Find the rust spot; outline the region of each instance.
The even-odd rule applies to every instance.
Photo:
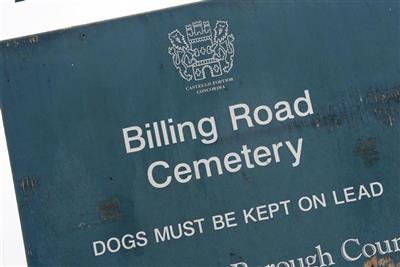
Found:
[[[363,267],[377,267],[378,263],[377,258],[376,256],[368,260],[364,263]]]
[[[370,167],[376,164],[379,160],[380,159],[378,150],[377,149],[376,138],[372,137],[368,137],[366,138],[362,138],[358,139],[358,142],[355,149],[355,154],[360,157],[363,161],[363,162],[366,167]]]
[[[117,220],[121,217],[120,204],[118,199],[114,199],[100,203],[97,207],[97,210],[100,215],[101,220],[104,221]]]
[[[363,267],[400,267],[400,261],[394,262],[396,261],[387,256],[383,257],[384,258],[379,258],[375,256],[372,258],[371,258],[364,263]]]

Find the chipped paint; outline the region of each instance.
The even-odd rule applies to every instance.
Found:
[[[372,122],[382,128],[391,127],[399,123],[400,116],[400,86],[393,86],[393,87],[377,89],[370,89],[361,94],[359,90],[353,90],[338,103],[332,103],[321,106],[314,106],[315,113],[309,118],[296,119],[287,121],[280,124],[272,124],[268,129],[268,133],[276,133],[284,131],[297,132],[307,129],[314,129],[323,130],[331,132],[345,128],[356,129],[371,125]],[[243,137],[232,134],[232,135],[223,137],[228,141],[235,142]],[[264,134],[265,128],[254,129],[250,135],[257,135]]]
[[[20,188],[23,194],[25,195],[29,193],[34,191],[36,188],[38,184],[38,180],[32,177],[25,177],[21,179],[19,184],[20,186]]]
[[[28,38],[29,43],[34,44],[34,43],[38,43],[39,39],[39,37],[37,36],[32,36]]]
[[[360,126],[368,124],[372,118],[382,127],[392,127],[396,122],[397,124],[400,116],[400,85],[385,89],[369,89],[366,93],[362,94],[357,91],[346,99],[339,103],[329,105],[317,109],[321,110],[315,114],[314,118],[310,119],[299,124],[298,122],[294,122],[294,128],[299,128],[306,127],[335,129],[343,127],[345,125],[352,127]]]

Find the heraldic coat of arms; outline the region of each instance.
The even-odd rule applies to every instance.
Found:
[[[173,63],[182,78],[188,81],[196,81],[205,79],[207,77],[216,77],[229,72],[233,66],[234,50],[234,36],[228,32],[228,21],[217,21],[212,32],[209,21],[196,21],[185,26],[186,33],[186,37],[177,29],[171,32],[168,36],[172,46],[169,47],[169,53],[172,57]]]

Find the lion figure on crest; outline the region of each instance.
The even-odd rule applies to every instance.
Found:
[[[228,34],[228,30],[229,26],[226,21],[217,21],[217,22],[214,28],[214,43],[213,47],[214,53],[214,57],[221,60],[223,64],[223,70],[227,73],[229,72],[233,65],[234,50],[234,46],[233,44],[234,38],[233,34]]]
[[[179,72],[184,79],[188,81],[191,81],[193,77],[189,72],[188,74],[188,68],[192,65],[195,60],[193,56],[194,55],[194,51],[190,49],[187,43],[183,34],[179,30],[175,30],[168,35],[170,42],[171,40],[172,47],[170,47],[168,52],[173,58],[173,63],[175,67],[179,70]]]

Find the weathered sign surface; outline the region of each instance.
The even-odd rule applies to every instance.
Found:
[[[313,2],[215,1],[181,7],[2,42],[0,46],[0,98],[29,266],[266,266],[289,267],[322,266],[399,266],[400,244],[400,67],[399,2],[389,1]]]

